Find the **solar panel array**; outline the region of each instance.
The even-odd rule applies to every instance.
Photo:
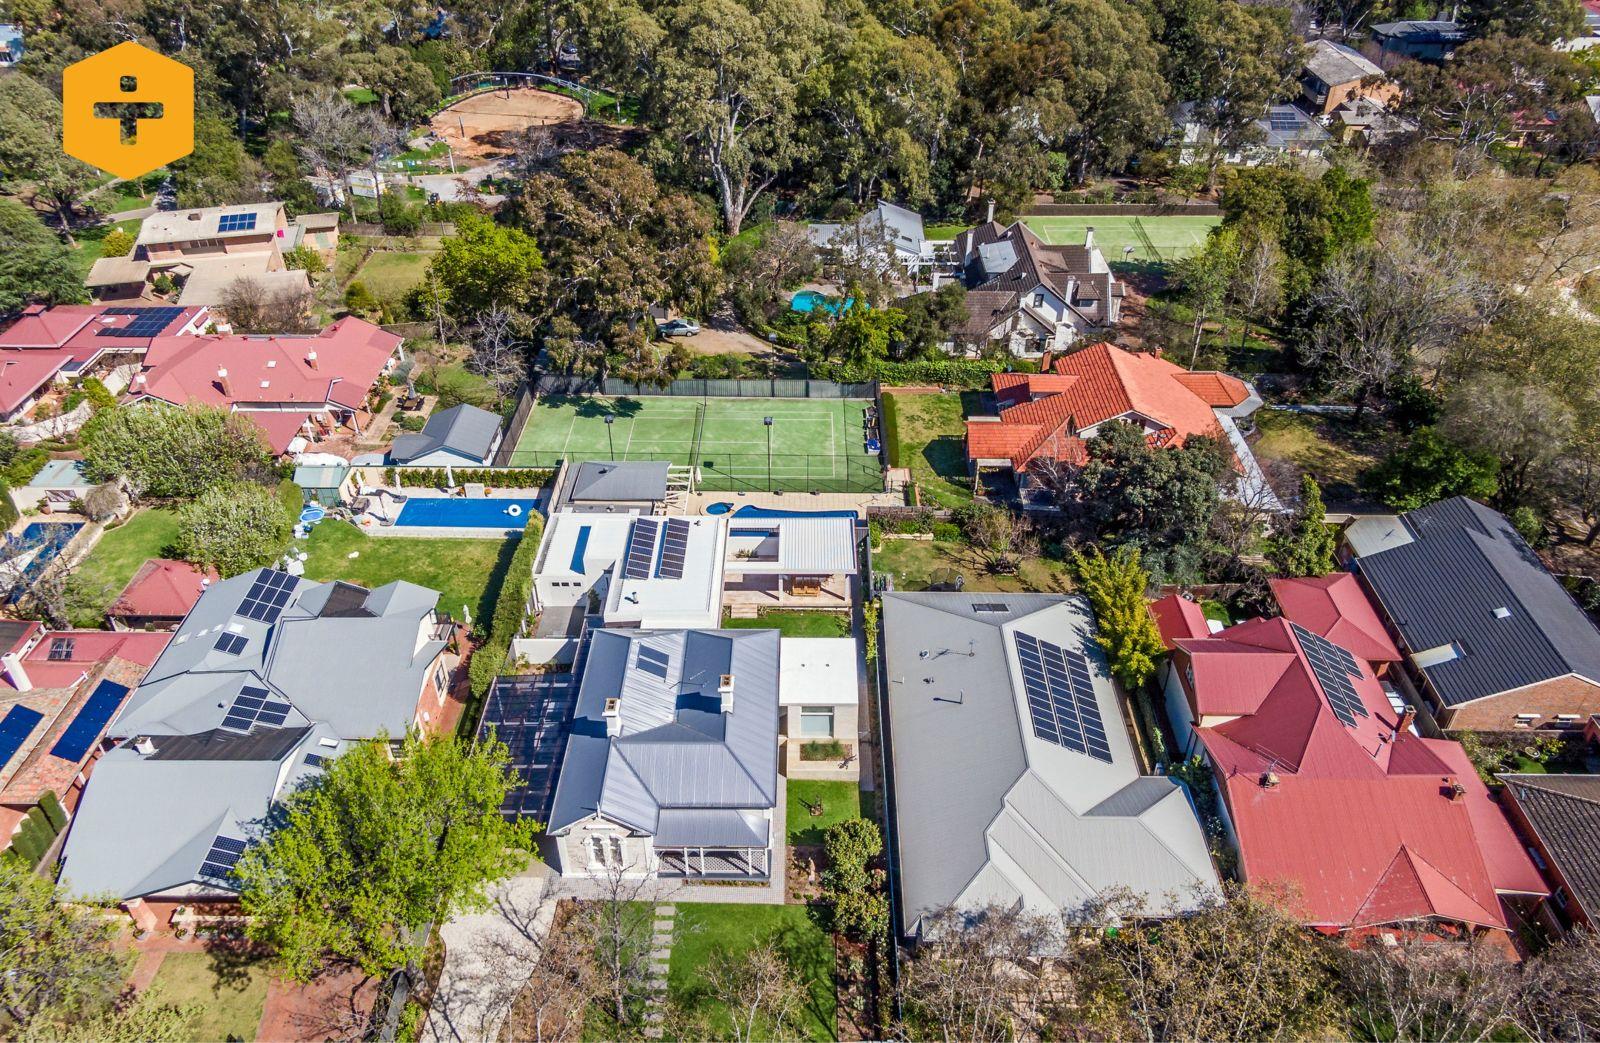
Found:
[[[51,755],[75,763],[83,758],[99,739],[105,727],[122,703],[129,691],[129,687],[107,680],[101,680],[50,751]]]
[[[1282,132],[1295,131],[1303,125],[1303,120],[1295,110],[1273,109],[1269,115],[1269,125],[1271,130]]]
[[[4,766],[17,752],[36,726],[43,718],[43,714],[29,707],[14,704],[0,723],[0,767]]]
[[[201,865],[200,873],[204,877],[224,882],[231,876],[236,865],[245,850],[246,845],[243,841],[218,834]]]
[[[264,570],[254,582],[236,611],[237,615],[267,623],[275,623],[292,594],[296,582],[294,577],[286,573],[272,570]]]
[[[670,659],[667,653],[640,644],[636,657],[636,668],[664,680],[667,678]]]
[[[1290,624],[1335,715],[1345,724],[1352,727],[1356,726],[1356,716],[1367,717],[1368,713],[1354,687],[1352,676],[1360,677],[1360,669],[1353,655],[1346,650],[1296,624]]]
[[[104,315],[132,316],[132,321],[125,326],[105,327],[98,330],[95,336],[118,338],[150,338],[158,335],[186,310],[180,307],[115,307],[105,309]]]
[[[687,520],[679,518],[673,518],[666,521],[661,558],[657,568],[657,575],[664,578],[681,579],[683,575],[690,526]]]
[[[71,660],[75,650],[75,638],[62,638],[58,637],[52,639],[47,656],[48,661],[66,661]]]
[[[245,213],[223,214],[219,220],[218,233],[253,230],[257,225],[257,215],[254,211]]]
[[[630,579],[649,579],[659,525],[654,519],[640,518],[635,521],[626,556],[624,568],[624,577]]]
[[[304,758],[304,763],[311,767],[318,768],[322,768],[326,765],[328,758],[315,753],[307,753]]]
[[[230,633],[223,633],[217,639],[214,646],[215,649],[230,655],[240,655],[248,644],[247,639],[241,635]]]
[[[1019,631],[1016,641],[1034,733],[1037,737],[1109,763],[1112,757],[1093,688],[1087,660],[1083,655]]]
[[[222,727],[247,732],[257,723],[273,726],[281,726],[292,708],[290,704],[272,699],[271,693],[265,689],[247,686],[241,688],[222,723]]]

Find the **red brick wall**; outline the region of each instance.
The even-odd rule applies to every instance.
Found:
[[[1587,716],[1600,712],[1600,686],[1578,677],[1569,675],[1452,708],[1442,708],[1438,718],[1441,726],[1451,730],[1504,731],[1523,730],[1554,724],[1559,714],[1578,714],[1580,719],[1569,723],[1572,728],[1581,728]],[[1529,724],[1519,723],[1517,714],[1536,713],[1540,717]]]

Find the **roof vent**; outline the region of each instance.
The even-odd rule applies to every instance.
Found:
[[[1262,787],[1268,789],[1276,787],[1280,782],[1279,778],[1275,772],[1268,771],[1261,776],[1260,783]]]
[[[140,754],[146,756],[153,755],[156,751],[152,738],[147,735],[142,735],[135,738],[132,744],[135,750]]]
[[[718,691],[720,698],[720,708],[722,713],[731,713],[733,709],[734,685],[735,678],[733,674],[722,674],[719,680]]]
[[[1509,618],[1511,614],[1509,608],[1502,606],[1496,608],[1493,613],[1496,618],[1501,619]]]
[[[603,712],[606,728],[607,738],[615,738],[621,734],[620,698],[608,698],[605,702]]]

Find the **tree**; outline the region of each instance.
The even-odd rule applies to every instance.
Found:
[[[1255,141],[1261,132],[1256,123],[1275,100],[1285,94],[1300,63],[1301,48],[1290,29],[1284,9],[1224,2],[1215,4],[1191,27],[1194,34],[1191,55],[1195,63],[1191,73],[1194,104],[1191,117],[1205,134],[1207,189],[1213,187],[1223,157]]]
[[[266,189],[266,172],[259,162],[247,151],[228,120],[215,115],[199,114],[195,124],[194,151],[171,165],[179,205],[185,208],[215,206],[264,201],[270,197]]]
[[[1356,1028],[1372,1039],[1482,1041],[1505,1025],[1516,1000],[1520,975],[1509,974],[1505,953],[1473,936],[1448,942],[1418,937],[1415,931],[1405,931],[1384,943],[1375,938],[1343,956],[1340,978]]]
[[[1281,295],[1291,301],[1299,299],[1318,281],[1323,268],[1340,250],[1369,241],[1374,233],[1375,214],[1368,180],[1351,176],[1339,167],[1332,167],[1315,179],[1291,168],[1262,167],[1229,171],[1219,200],[1224,213],[1223,226],[1211,234],[1220,235],[1228,228],[1236,229],[1238,238],[1228,255],[1239,262],[1229,272],[1229,290],[1235,291],[1238,270],[1251,250],[1259,244],[1272,244],[1279,255],[1276,274]]]
[[[1192,316],[1189,366],[1193,370],[1198,364],[1199,352],[1206,326],[1215,318],[1225,319],[1230,287],[1235,280],[1239,267],[1238,238],[1236,230],[1228,227],[1219,227],[1209,234],[1204,247],[1199,252],[1176,261],[1173,267],[1173,280]]]
[[[0,859],[0,1010],[9,1024],[24,1033],[48,1036],[107,1007],[122,988],[129,960],[115,944],[117,929],[111,920],[64,902],[53,884],[34,873],[24,860],[9,853]]]
[[[1539,110],[1571,94],[1578,71],[1574,59],[1530,39],[1494,35],[1471,40],[1455,51],[1447,70],[1418,62],[1407,62],[1396,68],[1395,76],[1405,90],[1401,111],[1418,120],[1421,133],[1430,140],[1444,142],[1458,151],[1485,157],[1492,146],[1506,142],[1517,133],[1517,119],[1523,112]]]
[[[601,990],[610,1003],[610,1012],[617,1026],[628,1025],[630,1002],[644,993],[648,983],[649,955],[652,947],[650,919],[636,914],[636,904],[653,898],[651,878],[642,875],[628,876],[634,866],[608,866],[598,879],[598,895],[585,899],[579,906],[571,922],[571,928],[583,949],[592,954],[599,971]]]
[[[215,484],[178,510],[178,533],[174,539],[174,550],[180,558],[197,565],[215,567],[222,576],[231,576],[271,564],[281,556],[290,542],[292,522],[273,491],[253,482]]]
[[[96,413],[83,429],[82,444],[86,473],[96,482],[120,479],[137,496],[192,498],[214,485],[235,481],[265,467],[268,457],[260,428],[245,415],[197,404],[181,407],[158,403],[148,403]]]
[[[1319,484],[1309,472],[1301,477],[1299,509],[1292,515],[1284,517],[1267,545],[1266,557],[1281,576],[1292,577],[1321,576],[1335,571],[1337,539],[1333,529],[1326,523],[1326,515]]]
[[[456,234],[444,240],[439,252],[434,256],[421,289],[428,304],[435,303],[463,320],[496,306],[524,310],[534,295],[537,275],[545,262],[532,237],[519,229],[502,226],[480,215],[464,214],[456,219]]]
[[[1525,38],[1546,46],[1584,36],[1584,8],[1575,0],[1469,0],[1463,5],[1462,20],[1477,38],[1501,33],[1508,37]]]
[[[1523,966],[1523,972],[1516,984],[1516,1000],[1512,1014],[1513,1022],[1527,1038],[1546,1040],[1578,1040],[1593,1039],[1600,1034],[1600,995],[1594,987],[1600,976],[1600,936],[1592,930],[1579,928]]]
[[[329,961],[356,966],[373,977],[422,961],[428,923],[487,908],[488,886],[526,866],[539,824],[528,819],[510,823],[500,809],[515,780],[505,745],[495,740],[471,743],[454,736],[422,736],[412,732],[394,757],[387,737],[358,743],[331,763],[314,783],[285,800],[279,825],[241,858],[236,870],[250,937],[274,948],[286,975],[306,983]]]
[[[1476,374],[1455,387],[1448,396],[1441,428],[1451,439],[1498,462],[1496,506],[1504,510],[1535,503],[1551,485],[1554,467],[1568,446],[1575,429],[1574,416],[1561,399],[1548,388],[1493,371]]]
[[[218,306],[236,333],[246,334],[306,332],[309,326],[311,295],[307,290],[286,287],[273,290],[260,280],[240,275],[225,286]]]
[[[1098,633],[1097,640],[1106,651],[1113,675],[1129,690],[1141,688],[1154,674],[1157,660],[1164,650],[1159,630],[1148,608],[1149,576],[1142,567],[1138,550],[1128,547],[1117,548],[1109,557],[1097,546],[1087,554],[1074,550],[1071,560],[1080,588],[1094,609]]]
[[[427,67],[402,48],[382,44],[370,52],[350,56],[349,65],[353,81],[362,84],[377,94],[385,119],[404,125],[424,124],[429,112],[440,100],[440,89]]]
[[[64,1022],[47,1025],[36,1023],[14,1038],[21,1043],[186,1043],[197,1035],[194,1026],[203,1009],[199,1003],[179,1004],[168,1002],[162,985],[152,985],[136,996],[127,988],[109,1006],[91,1015],[74,1017]]]
[[[926,941],[902,967],[902,991],[906,1023],[899,1028],[904,1038],[983,1043],[1030,1037],[1027,1027],[1040,989],[1040,954],[1059,951],[1062,940],[1058,921],[1028,911],[1022,903],[982,908],[944,908],[923,915],[920,934]]]
[[[22,204],[10,199],[0,198],[0,314],[12,314],[32,303],[56,304],[80,302],[87,299],[81,279],[73,263],[70,251],[42,225],[35,214]]]
[[[468,368],[484,377],[501,400],[513,396],[521,386],[526,374],[527,341],[519,317],[507,309],[496,307],[479,314],[472,324],[469,335],[470,349]]]
[[[101,255],[107,257],[123,257],[131,252],[135,244],[135,239],[130,233],[120,228],[114,228],[106,234],[101,243]]]
[[[804,1038],[803,1028],[807,989],[775,938],[769,936],[747,951],[738,952],[720,951],[703,970],[706,991],[727,1013],[735,1043]],[[704,1038],[713,1038],[718,1026],[708,1023],[702,1026]]]
[[[866,368],[888,357],[890,347],[902,334],[905,316],[898,308],[849,307],[833,322],[823,349],[826,359],[852,367]]]
[[[328,87],[295,97],[292,104],[292,119],[299,132],[295,145],[301,157],[324,187],[328,198],[337,199],[341,191],[348,202],[351,221],[355,219],[354,194],[348,190],[347,179],[350,174],[365,167],[373,156],[375,143],[384,136],[380,118],[370,109],[355,106],[337,89]]]
[[[990,572],[1005,574],[1015,573],[1026,559],[1037,553],[1038,545],[1032,527],[1018,512],[983,500],[975,500],[957,510],[956,519],[966,540],[984,569]]]
[[[1417,430],[1405,444],[1392,452],[1361,477],[1363,487],[1395,511],[1410,511],[1436,501],[1458,495],[1486,501],[1494,497],[1498,490],[1499,461],[1490,453],[1467,448],[1448,438],[1433,426]]]
[[[72,244],[72,224],[79,211],[95,209],[88,200],[103,180],[94,168],[62,152],[61,103],[43,84],[14,69],[13,74],[0,79],[0,168],[16,188],[31,188],[35,204],[45,203],[54,214],[64,237]]]
[[[1124,542],[1155,549],[1194,545],[1203,540],[1218,506],[1220,481],[1233,473],[1229,457],[1217,439],[1195,435],[1176,447],[1151,447],[1142,429],[1119,420],[1103,424],[1085,446],[1089,461],[1079,470],[1067,504],[1083,515],[1094,532]]]
[[[971,318],[965,302],[966,289],[959,281],[950,281],[937,289],[896,302],[903,317],[897,341],[891,348],[892,355],[898,360],[914,359],[937,354],[939,346],[954,339],[958,330]]]
[[[853,819],[834,824],[824,833],[824,851],[829,867],[825,874],[825,884],[834,894],[865,890],[869,883],[868,865],[883,852],[883,838],[876,824],[867,819]]]
[[[91,520],[102,524],[110,520],[123,510],[126,503],[126,497],[118,481],[110,481],[94,486],[82,496],[84,512]]]
[[[794,222],[774,222],[745,232],[725,245],[722,256],[722,263],[734,305],[748,324],[764,323],[769,309],[777,305],[783,292],[814,276],[819,271],[819,258],[805,226]]]

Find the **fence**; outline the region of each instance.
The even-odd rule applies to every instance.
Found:
[[[1110,204],[1037,204],[1027,208],[1022,212],[1024,216],[1221,216],[1221,207],[1215,203],[1199,202],[1192,203]]]
[[[385,237],[403,240],[409,237],[392,235],[381,223],[346,221],[341,228],[341,234],[368,237]],[[453,222],[423,222],[418,225],[417,236],[430,236],[447,237],[455,235],[456,229]]]
[[[851,399],[876,399],[877,382],[843,383],[820,380],[794,379],[680,379],[663,386],[643,384],[612,378],[599,382],[592,378],[552,375],[546,374],[536,383],[536,394],[541,397],[602,394],[608,397],[641,397],[658,396],[708,398]]]
[[[536,397],[533,388],[525,384],[522,390],[515,408],[506,426],[506,433],[491,462],[494,467],[511,467],[511,459],[521,438],[536,401]]]
[[[757,452],[724,452],[713,447],[694,459],[698,492],[824,492],[847,493],[883,492],[884,476],[879,460],[874,456],[825,454],[794,454]],[[685,451],[670,452],[619,447],[615,453],[596,454],[561,451],[519,450],[515,455],[518,467],[555,469],[565,462],[575,463],[599,458],[634,462],[663,461],[676,466],[688,466]]]

